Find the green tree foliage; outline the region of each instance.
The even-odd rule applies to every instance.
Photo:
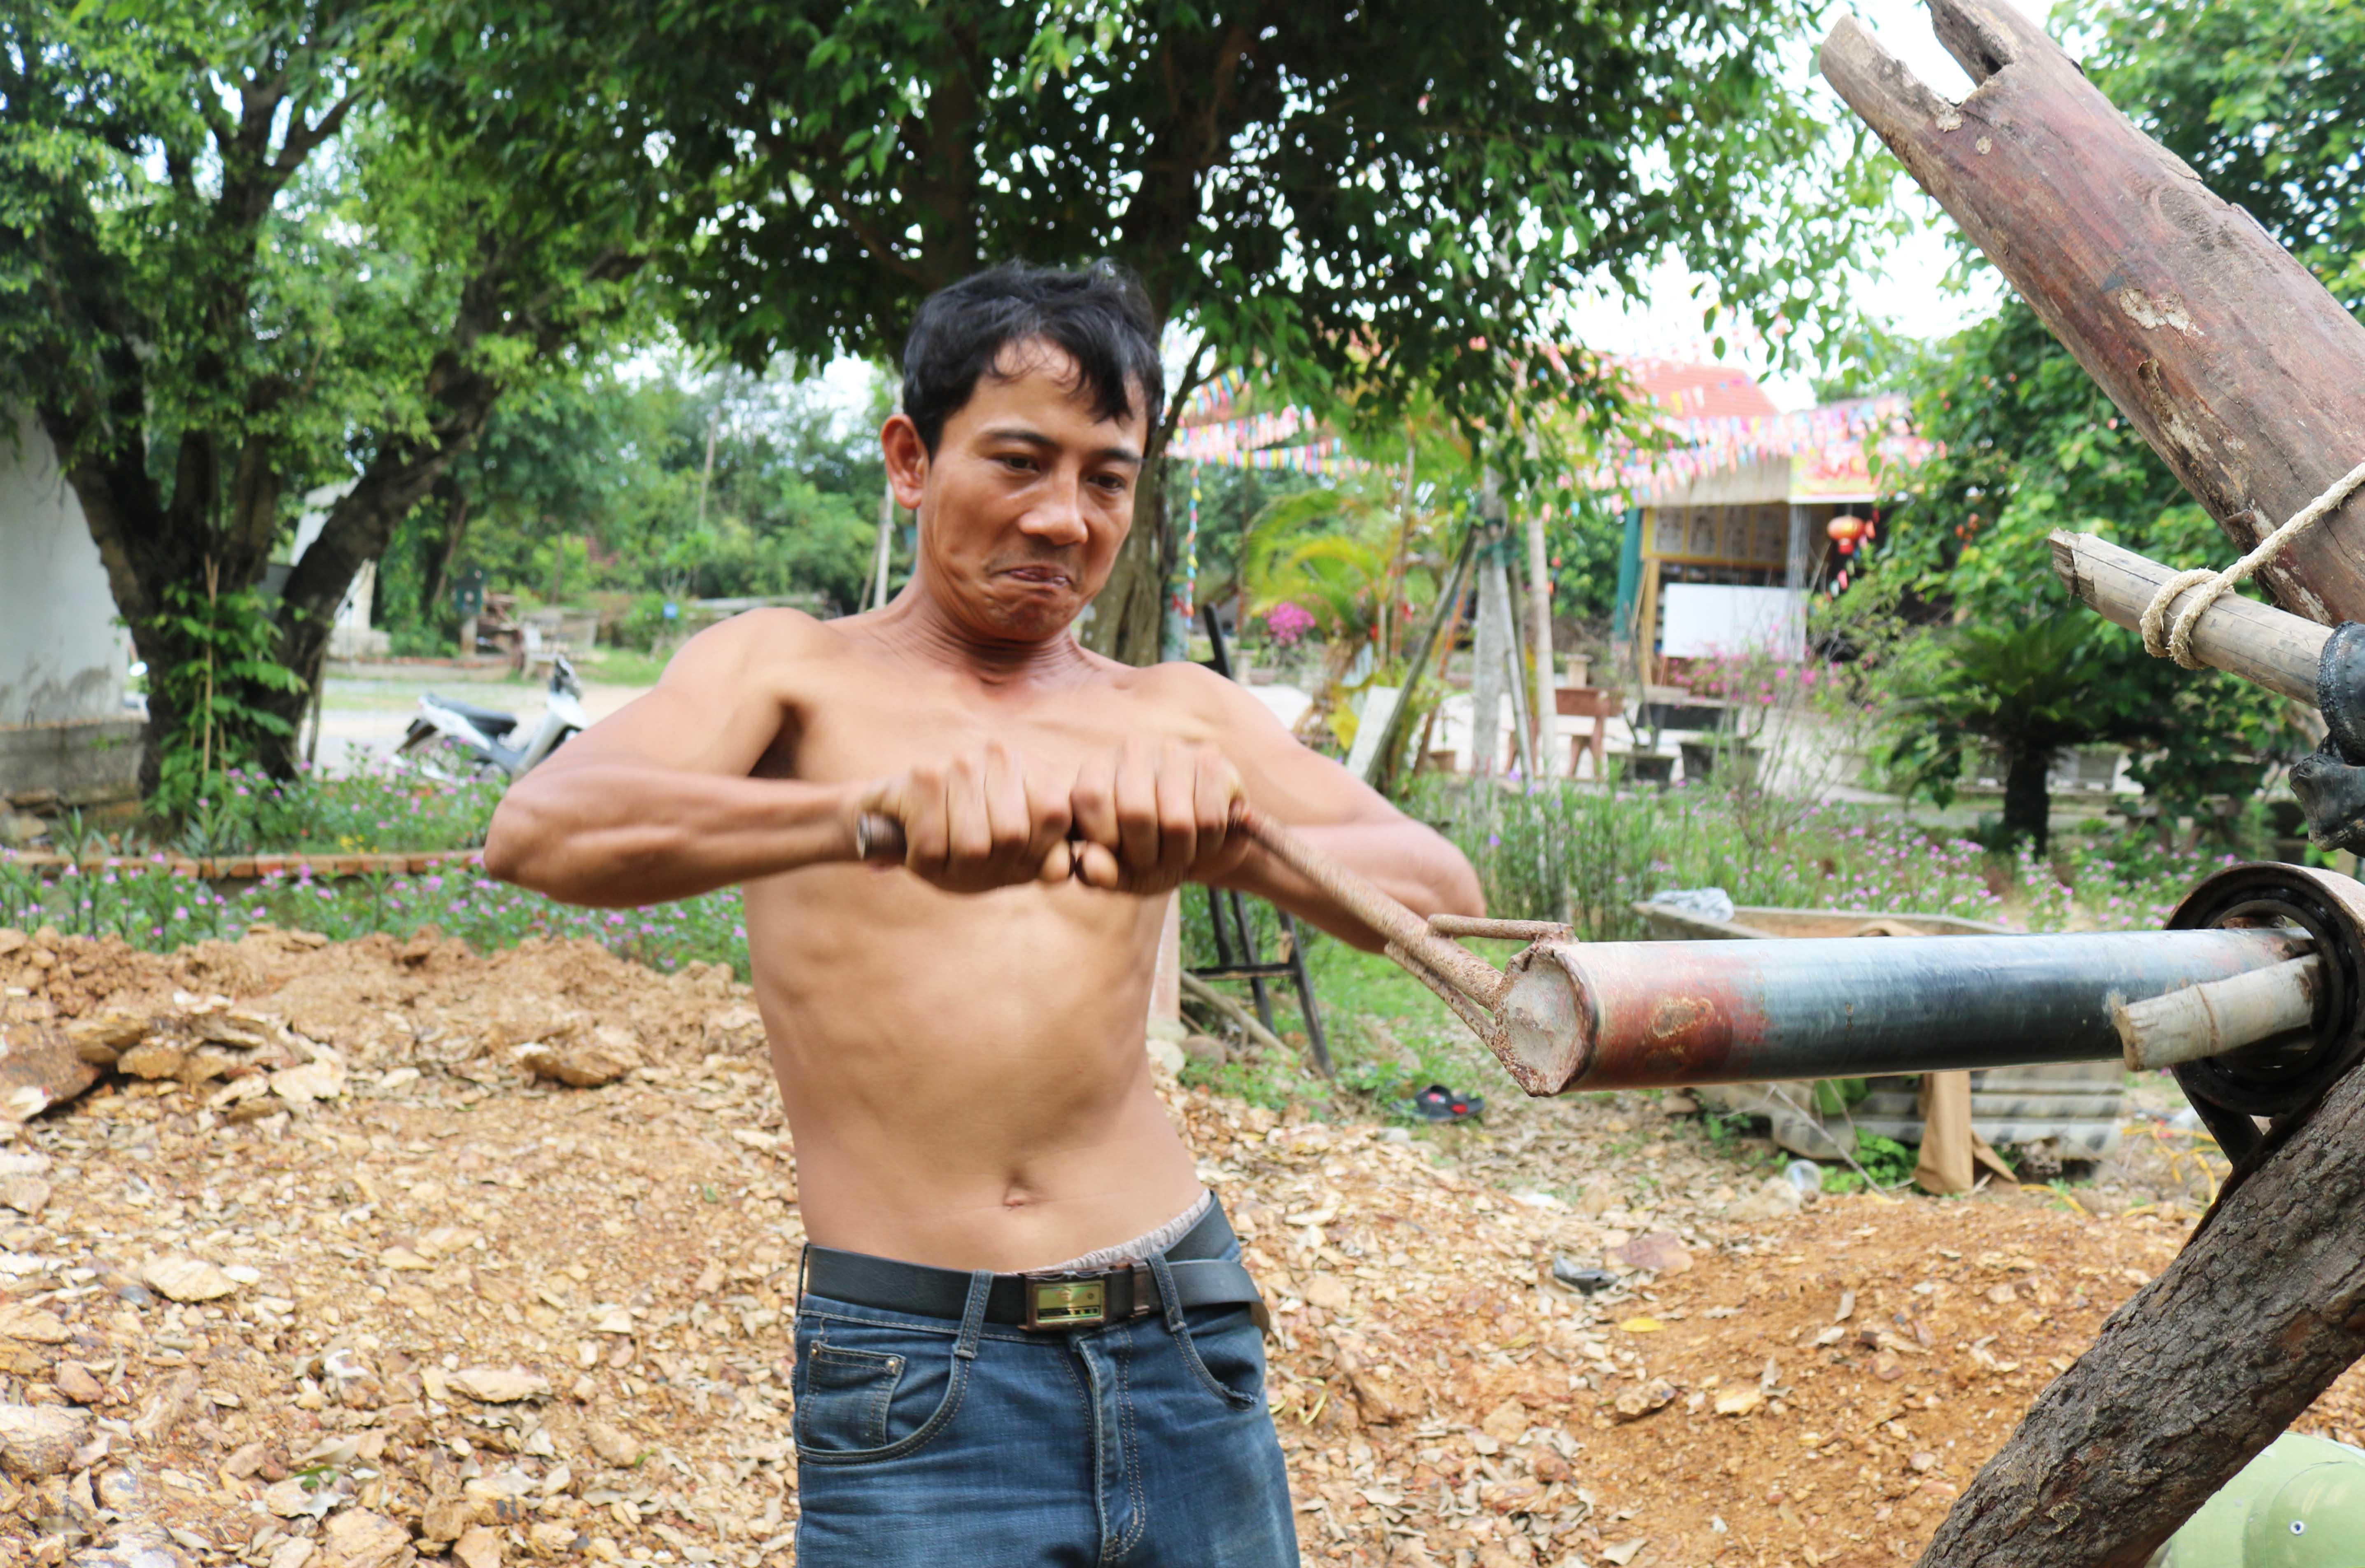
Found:
[[[1596,492],[1572,489],[1551,498],[1547,537],[1553,593],[1552,607],[1555,620],[1606,626],[1614,608],[1625,526],[1624,510]]]
[[[613,594],[647,599],[635,619],[651,623],[659,598],[805,596],[838,612],[858,606],[871,566],[883,473],[874,435],[879,409],[849,416],[819,384],[725,372],[687,378],[675,367],[631,375],[603,364],[584,376],[550,380],[504,399],[477,442],[451,465],[433,495],[397,529],[381,577],[380,623],[423,641],[447,646],[455,624],[446,590],[458,569],[480,566],[492,583],[550,602]],[[705,471],[709,433],[713,437],[713,472]]]
[[[569,3],[577,53],[521,73],[510,89],[524,102],[600,83],[666,134],[670,168],[720,187],[720,205],[678,207],[676,271],[690,335],[757,366],[777,353],[894,356],[919,298],[994,258],[1067,262],[1108,254],[1141,275],[1159,318],[1186,330],[1199,346],[1176,396],[1216,364],[1257,365],[1280,391],[1384,428],[1415,396],[1432,398],[1470,432],[1503,430],[1502,411],[1525,390],[1564,398],[1568,384],[1529,349],[1553,337],[1559,298],[1584,283],[1635,284],[1671,246],[1769,316],[1830,295],[1860,192],[1854,158],[1786,84],[1777,51],[1806,28],[1805,5],[1712,0],[1512,0],[1491,6],[1138,0],[1105,7],[992,0],[690,0],[663,9]],[[1154,657],[1174,537],[1157,466],[1089,637],[1136,663]]]
[[[1450,558],[1440,560],[1445,520],[1416,510],[1408,516],[1400,509],[1397,490],[1385,475],[1356,476],[1334,486],[1306,489],[1276,500],[1261,511],[1243,541],[1242,570],[1249,615],[1261,617],[1284,602],[1307,611],[1341,666],[1364,644],[1377,642],[1382,616],[1392,609],[1400,619],[1418,615],[1434,598]]]
[[[283,722],[241,731],[270,765],[292,766],[294,726],[352,577],[483,427],[500,394],[629,313],[651,162],[639,143],[619,143],[571,104],[524,106],[481,92],[488,59],[462,17],[440,7],[285,0],[26,0],[0,10],[0,400],[28,409],[60,454],[152,683],[144,782],[156,784],[165,739],[192,733],[174,673],[204,655],[166,589],[209,579],[230,599],[256,584],[306,492],[329,485],[326,523],[272,608],[275,662],[297,680],[256,680],[223,665],[220,700]]]
[[[1246,588],[1240,571],[1244,543],[1269,504],[1325,484],[1320,476],[1287,471],[1246,469],[1214,464],[1181,465],[1174,477],[1177,513],[1187,505],[1191,487],[1195,483],[1200,492],[1195,593],[1197,602],[1230,605],[1244,599]]]
[[[1888,664],[1902,705],[1891,757],[1909,779],[1945,800],[1982,745],[1999,753],[2005,771],[2005,830],[2043,842],[2047,832],[2046,771],[2065,747],[2120,744],[2136,753],[2133,776],[2172,808],[2222,790],[2238,759],[2290,755],[2301,743],[2281,700],[2220,672],[2190,672],[2146,655],[2138,637],[2063,600],[2046,541],[2056,528],[2101,532],[2129,548],[2180,566],[2222,563],[2224,544],[2213,523],[2025,305],[2016,300],[1931,354],[1918,380],[1917,421],[1944,450],[1915,476],[1915,499],[1886,532],[1863,594],[1843,601],[1842,627]]]
[[[2288,704],[2228,675],[2187,671],[2145,655],[2138,637],[2079,610],[2064,622],[2046,539],[2055,528],[2090,531],[2175,566],[2220,566],[2231,557],[2224,536],[2024,303],[2015,299],[1909,370],[1921,429],[1945,449],[1916,479],[1916,498],[1875,556],[1887,588],[1871,602],[1903,610],[1906,625],[1949,609],[1962,629],[1899,642],[1900,673],[1915,717],[1894,751],[1908,775],[1943,795],[1960,776],[1971,745],[1993,745],[2006,763],[2006,828],[2043,839],[2046,814],[2043,768],[2061,747],[2103,741],[2136,751],[2134,776],[2174,809],[2257,775],[2245,759],[2287,757],[2304,745]],[[2365,11],[2337,0],[2102,0],[2068,18],[2089,73],[2135,122],[2191,163],[2216,193],[2247,207],[2355,311],[2365,304],[2357,248],[2364,237]],[[2034,666],[2046,658],[2076,671],[2077,701]],[[1895,343],[1870,339],[1860,357],[1891,371],[1900,364]]]
[[[163,737],[163,766],[153,800],[161,812],[175,815],[201,802],[240,759],[293,737],[293,727],[285,717],[251,700],[255,692],[288,693],[298,687],[297,678],[275,658],[276,638],[269,608],[252,587],[223,592],[217,573],[202,582],[164,584],[158,626],[151,630],[171,636],[192,653],[186,661],[155,670],[150,684],[151,703],[162,706],[180,729]]]

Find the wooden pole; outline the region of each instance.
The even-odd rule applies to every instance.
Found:
[[[2310,1025],[2315,1017],[2322,981],[2323,957],[2311,953],[2271,967],[2196,985],[2142,1001],[2113,1002],[2111,1012],[2130,1071],[2155,1070],[2224,1054]]]
[[[1503,554],[1508,545],[1507,530],[1494,528],[1487,556],[1479,563],[1478,668],[1474,687],[1486,681],[1491,669],[1493,683],[1480,688],[1474,702],[1474,722],[1485,732],[1485,767],[1479,776],[1491,777],[1502,770],[1502,700],[1508,698],[1514,757],[1526,778],[1533,778],[1517,617]]]
[[[696,526],[702,530],[706,516],[708,498],[717,444],[721,410],[719,403],[711,419],[705,442],[705,450],[697,505]]]
[[[1485,530],[1475,567],[1477,589],[1474,642],[1471,775],[1481,779],[1493,778],[1502,771],[1500,715],[1510,666],[1506,646],[1511,632],[1507,594],[1498,599],[1499,552],[1502,531],[1491,505],[1482,521],[1474,525]]]
[[[865,609],[882,608],[887,602],[895,502],[891,485],[883,491],[876,539],[871,588],[865,599]]]
[[[1368,759],[1369,770],[1364,781],[1384,780],[1389,775],[1389,761],[1401,743],[1402,731],[1414,706],[1414,699],[1430,666],[1432,653],[1442,635],[1448,651],[1459,624],[1460,604],[1479,534],[1474,523],[1466,532],[1452,568],[1407,669],[1403,690],[1384,725],[1381,740]]]
[[[1417,444],[1407,428],[1404,472],[1399,489],[1399,519],[1396,549],[1384,577],[1384,585],[1378,608],[1381,663],[1384,668],[1395,657],[1399,617],[1394,614],[1395,603],[1402,589],[1411,554],[1414,519],[1413,503],[1417,465]]]
[[[1821,72],[2006,276],[2244,552],[2365,457],[2365,330],[2247,215],[2207,191],[2191,169],[2133,127],[2011,0],[1930,0],[1939,37],[1978,85],[1959,105],[1933,93],[1851,20],[1838,24],[1821,50]],[[1951,1510],[1920,1561],[1923,1568],[2140,1568],[2167,1539],[2365,1350],[2365,1075],[2351,1071],[2311,1111],[2283,1119],[2170,1268],[2111,1317],[2093,1348],[2051,1385]],[[2280,604],[2318,623],[2365,619],[2365,502],[2355,498],[2259,574]]]
[[[1530,505],[1526,526],[1531,622],[1530,649],[1534,662],[1531,712],[1534,736],[1530,749],[1537,778],[1558,771],[1554,744],[1557,714],[1551,610],[1551,582],[1546,530],[1546,510],[1541,505]]]
[[[1821,48],[1821,72],[2037,312],[2243,552],[2365,457],[2365,329],[2247,213],[2209,192],[2189,166],[2131,125],[2029,17],[2009,0],[1930,0],[1938,36],[1978,86],[1957,106],[1921,84],[1853,20],[1842,20]],[[2365,619],[2365,497],[2357,497],[2259,574],[2282,607],[2324,623]]]
[[[1662,565],[1658,559],[1646,554],[1643,564],[1642,587],[1638,605],[1638,629],[1633,646],[1637,649],[1638,701],[1648,700],[1648,687],[1656,681],[1660,672],[1655,650]],[[1655,521],[1647,510],[1644,524],[1647,546],[1655,544]]]
[[[2232,593],[2221,598],[2194,623],[2193,653],[2204,663],[2313,706],[2322,647],[2331,633],[2320,624]],[[2112,622],[2138,632],[2145,609],[2176,570],[2092,535],[2057,531],[2050,537],[2055,570],[2074,595]]]

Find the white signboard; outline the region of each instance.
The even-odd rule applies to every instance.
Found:
[[[1346,764],[1348,770],[1360,779],[1369,782],[1373,768],[1378,759],[1378,745],[1400,700],[1401,688],[1376,686],[1367,689],[1359,715],[1355,740]]]
[[[1804,594],[1785,588],[1670,582],[1663,588],[1664,624],[1661,653],[1675,657],[1708,657],[1762,650],[1783,661],[1800,662],[1806,654]]]

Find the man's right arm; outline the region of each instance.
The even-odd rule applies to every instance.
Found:
[[[803,866],[856,859],[857,787],[748,777],[791,718],[778,673],[816,652],[819,626],[784,610],[738,618],[699,634],[676,654],[657,687],[576,737],[510,789],[491,822],[484,859],[490,874],[568,903],[622,908],[676,900]]]

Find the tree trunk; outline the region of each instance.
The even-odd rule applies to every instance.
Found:
[[[1081,635],[1085,647],[1127,665],[1149,666],[1160,658],[1165,599],[1172,556],[1166,519],[1167,466],[1164,458],[1170,427],[1163,422],[1151,437],[1138,488],[1132,525],[1107,581],[1095,599],[1093,618]]]
[[[2049,804],[2048,774],[2055,754],[2051,747],[2030,746],[2008,752],[2002,807],[2002,828],[2012,838],[2028,837],[2040,856],[2047,847],[2049,836]]]
[[[2169,1268],[2114,1313],[2090,1350],[2044,1393],[2010,1440],[1956,1504],[1921,1560],[1923,1568],[2142,1568],[2152,1551],[2365,1352],[2365,1257],[2355,1217],[2365,1210],[2365,1077],[2352,1071],[2235,1186]]]
[[[423,624],[438,624],[437,608],[447,588],[463,543],[470,515],[471,500],[465,488],[446,474],[435,487],[445,498],[445,516],[441,540],[430,554],[422,579],[419,614]]]
[[[87,431],[70,410],[41,409],[41,422],[62,458],[64,478],[73,489],[109,580],[110,591],[140,660],[155,673],[185,667],[203,655],[163,622],[167,587],[204,583],[209,565],[223,593],[243,589],[261,580],[268,565],[271,529],[254,527],[252,515],[232,519],[232,526],[216,529],[211,506],[185,507],[176,498],[169,503],[138,456],[125,454],[145,448],[140,439],[106,444],[85,439]],[[166,742],[192,718],[163,680],[151,679],[137,781],[143,798],[155,792],[161,781]],[[261,501],[251,484],[243,487],[252,509],[276,506],[276,487]],[[185,480],[192,464],[185,442],[181,466]],[[252,476],[253,458],[240,463]]]
[[[2186,164],[2130,125],[2037,24],[2009,0],[1931,0],[1939,37],[1979,86],[1957,106],[1930,91],[1852,21],[1842,20],[1821,48],[1821,71],[2022,295],[2244,552],[2365,457],[2365,329],[2247,213],[2210,193]],[[2283,607],[2324,622],[2365,619],[2365,496],[2357,497],[2259,573]]]
[[[1403,734],[1432,662],[1442,669],[1444,657],[1432,657],[1441,637],[1449,653],[1459,618],[1465,580],[1478,541],[1478,529],[1468,529],[1450,573],[1440,588],[1434,610],[1408,660],[1398,700],[1386,720],[1381,739],[1373,751],[1370,769],[1363,781],[1393,795],[1403,751]],[[1423,735],[1438,709],[1433,703],[1424,717]],[[1420,760],[1418,750],[1411,765],[1417,769]]]
[[[292,777],[301,758],[298,739],[305,713],[325,659],[332,621],[363,563],[381,557],[398,522],[432,492],[454,458],[483,430],[501,390],[500,383],[467,364],[462,347],[440,352],[429,375],[431,427],[420,436],[388,440],[354,486],[332,504],[321,529],[285,584],[278,618],[281,662],[301,677],[300,689],[255,694],[256,705],[286,720],[290,732],[271,747],[267,761],[275,773]],[[487,324],[464,321],[454,334],[465,345]]]
[[[1527,583],[1530,599],[1530,653],[1533,661],[1531,715],[1534,731],[1532,751],[1538,778],[1547,778],[1558,771],[1555,676],[1551,612],[1551,575],[1546,531],[1546,509],[1541,503],[1530,502],[1525,526],[1528,550]]]
[[[1476,562],[1477,599],[1474,646],[1471,775],[1484,780],[1502,772],[1503,737],[1501,712],[1506,696],[1513,635],[1508,595],[1502,586],[1503,573],[1498,554],[1503,546],[1501,530],[1487,522]]]
[[[2365,455],[2365,330],[2246,214],[2205,191],[2190,168],[2130,126],[2035,24],[2004,0],[1932,0],[1939,35],[1979,86],[1958,106],[1928,90],[1850,20],[1837,26],[1821,50],[1822,73],[2004,274],[2242,549],[2284,521]],[[2054,1384],[1958,1501],[1922,1560],[1922,1568],[2135,1568],[2365,1350],[2365,1076],[2352,1071],[2317,1106],[2281,1124],[2173,1266],[2111,1318],[2095,1346]],[[2259,574],[2283,607],[2319,622],[2365,619],[2365,502],[2355,498]]]

